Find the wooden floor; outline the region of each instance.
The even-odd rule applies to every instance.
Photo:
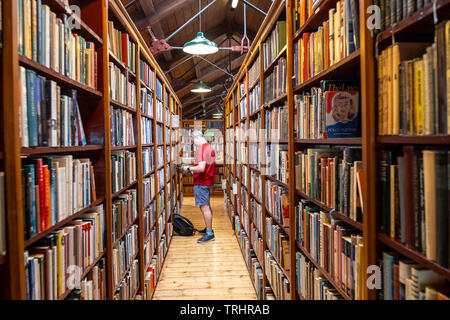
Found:
[[[203,300],[218,300],[235,299],[256,300],[257,297],[253,286],[237,240],[233,232],[229,218],[226,212],[223,197],[215,197],[210,199],[213,212],[213,228],[215,235],[215,241],[200,244],[196,242],[200,235],[196,235],[192,237],[183,237],[174,235],[153,299],[158,300],[180,300],[184,299]],[[197,229],[203,229],[205,225],[199,207],[195,207],[193,197],[184,197],[181,214],[190,219]]]

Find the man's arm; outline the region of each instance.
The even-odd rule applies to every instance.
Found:
[[[203,173],[205,171],[206,165],[206,161],[201,161],[197,166],[189,167],[189,170],[194,173]]]

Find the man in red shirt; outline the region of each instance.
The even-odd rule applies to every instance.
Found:
[[[215,152],[207,142],[200,130],[194,130],[192,135],[197,151],[193,167],[186,167],[182,170],[193,172],[195,205],[200,207],[200,209],[204,217],[206,229],[199,231],[205,235],[197,241],[200,243],[215,240],[214,233],[212,229],[212,211],[210,205],[210,196],[215,170]]]

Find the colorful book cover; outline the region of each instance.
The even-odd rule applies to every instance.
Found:
[[[327,138],[341,138],[356,137],[360,136],[359,127],[360,114],[359,109],[359,93],[356,91],[328,91],[324,93],[326,106],[326,126]]]

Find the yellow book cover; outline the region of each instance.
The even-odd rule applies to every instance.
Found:
[[[341,40],[340,33],[340,18],[341,20],[340,13],[341,13],[340,6],[340,1],[337,1],[336,5],[336,9],[334,13],[334,46],[335,50],[334,57],[334,63],[336,63],[340,61],[340,45],[339,45]]]
[[[335,52],[334,45],[335,29],[334,18],[335,14],[335,10],[334,8],[329,10],[329,52],[330,60],[329,62],[330,66],[334,64],[335,60]]]
[[[62,233],[58,231],[57,236],[57,264],[58,262],[57,270],[58,280],[57,278],[58,288],[58,297],[62,295],[63,291],[63,285],[64,277],[61,275],[64,275],[63,263],[62,256],[63,258],[62,243]]]
[[[33,60],[37,61],[37,2],[36,0],[32,0],[31,3],[31,33],[30,37],[31,41],[31,48],[30,56]]]
[[[399,67],[400,61],[399,44],[394,44],[392,50],[392,67],[391,71],[392,83],[392,95],[393,93],[392,102],[392,129],[391,134],[398,135],[399,133],[400,120],[399,119],[400,115],[399,104]]]
[[[385,52],[387,51],[382,51],[378,58],[377,72],[378,82],[378,135],[384,135],[383,109],[384,99],[383,101],[384,87],[383,71]]]
[[[305,24],[306,12],[306,0],[300,0],[300,4],[299,8],[300,12],[300,26],[303,26]]]
[[[426,257],[436,262],[437,256],[436,220],[436,168],[435,164],[436,152],[435,150],[423,150],[424,189],[425,199],[425,227]]]
[[[391,133],[390,127],[391,129],[392,114],[390,110],[392,103],[392,87],[391,74],[390,69],[391,71],[392,57],[392,47],[386,48],[386,58],[384,67],[385,69],[384,73],[385,81],[385,98],[383,107],[384,111],[383,116],[385,134],[388,135],[392,134]]]
[[[24,0],[23,3],[23,18],[24,26],[23,24],[24,42],[24,55],[28,58],[32,59],[31,50],[31,5],[30,0]]]
[[[314,75],[318,74],[320,72],[319,69],[319,64],[318,47],[318,43],[319,39],[318,34],[319,33],[318,31],[314,33],[314,47],[313,51],[314,67]]]
[[[424,135],[424,121],[423,98],[423,61],[420,57],[414,60],[414,113],[416,132],[417,135]]]
[[[430,100],[430,94],[432,90],[432,86],[430,82],[431,76],[430,63],[431,51],[430,53],[431,47],[428,47],[426,53],[422,56],[423,62],[423,96],[424,130],[424,135],[430,135],[434,132],[432,131],[433,125],[433,121],[432,110]]]
[[[409,134],[413,135],[416,134],[416,130],[414,123],[414,104],[415,106],[414,97],[414,63],[411,59],[407,64],[407,76],[408,96],[409,102],[408,106],[409,114]]]

